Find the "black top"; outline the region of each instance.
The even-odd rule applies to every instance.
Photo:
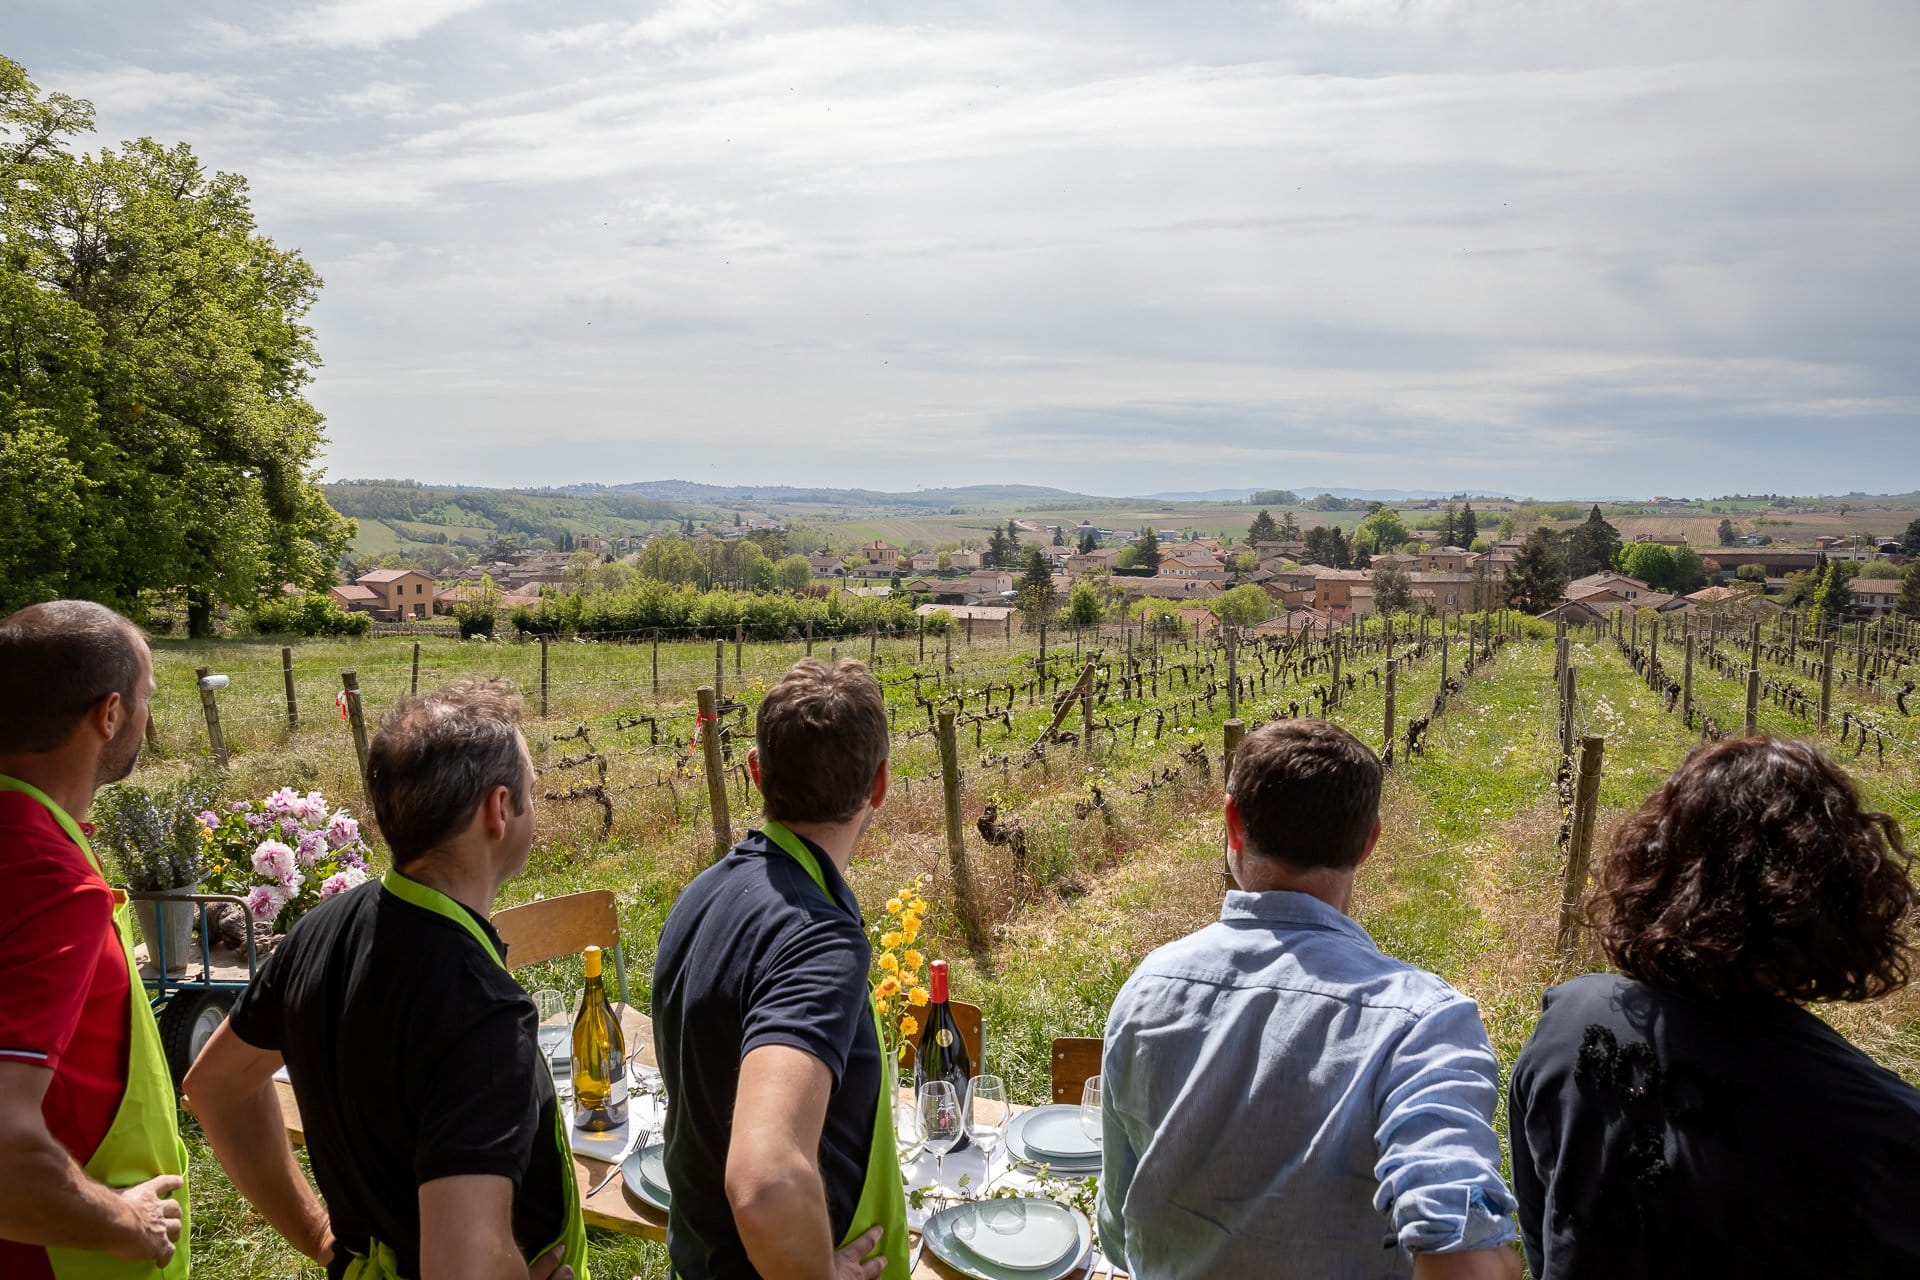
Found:
[[[297,923],[241,996],[231,1013],[232,1028],[247,1044],[283,1053],[298,1103],[316,1180],[340,1244],[328,1274],[343,1276],[350,1250],[365,1254],[370,1236],[394,1248],[402,1276],[420,1275],[418,1186],[438,1178],[497,1174],[514,1182],[513,1225],[516,1241],[528,1257],[558,1240],[564,1224],[563,1179],[555,1133],[555,1091],[535,1038],[536,1010],[528,995],[460,924],[397,898],[372,882],[322,903]],[[498,934],[476,915],[481,927],[499,948]]]
[[[1706,1001],[1611,975],[1588,975],[1547,991],[1543,1016],[1515,1064],[1508,1097],[1514,1186],[1528,1261],[1536,1280],[1668,1276],[1847,1277],[1851,1280],[1920,1275],[1920,1092],[1874,1062],[1810,1012],[1784,1001],[1732,1004]]]
[[[871,951],[852,892],[826,855],[810,844],[834,900],[828,899],[792,857],[755,830],[686,888],[667,917],[658,948],[653,993],[655,1044],[670,1103],[666,1129],[666,1166],[673,1194],[667,1244],[680,1280],[729,1280],[756,1275],[738,1236],[725,1193],[724,1177],[741,1061],[751,1049],[784,1044],[808,1053],[829,1067],[833,1080],[819,1151],[833,1238],[839,1242],[851,1225],[865,1177],[881,1074],[881,1053],[870,1010],[868,977]]]

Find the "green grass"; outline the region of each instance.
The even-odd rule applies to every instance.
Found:
[[[1148,950],[1216,918],[1221,890],[1218,756],[1226,698],[1161,735],[1099,737],[1097,751],[1057,746],[1033,763],[1022,757],[1050,718],[1046,700],[1019,695],[1011,728],[962,729],[963,804],[972,872],[992,925],[992,945],[971,956],[953,923],[933,743],[913,694],[912,673],[931,697],[945,675],[945,646],[933,637],[922,662],[914,639],[879,642],[874,651],[895,717],[898,784],[851,873],[856,892],[870,905],[916,874],[932,880],[927,951],[956,960],[955,995],[985,1009],[989,1060],[1024,1103],[1047,1099],[1050,1040],[1059,1035],[1099,1035],[1113,994]],[[1552,782],[1557,753],[1550,642],[1516,641],[1479,669],[1431,728],[1425,755],[1396,762],[1385,793],[1386,836],[1359,880],[1355,914],[1387,951],[1432,969],[1479,1001],[1501,1063],[1509,1065],[1534,1025],[1542,988],[1586,967],[1554,948],[1561,870]],[[617,893],[635,1002],[649,999],[654,943],[674,896],[710,855],[709,818],[697,760],[675,742],[691,729],[693,687],[714,679],[712,643],[662,645],[660,693],[653,693],[651,646],[553,644],[549,650],[549,717],[527,725],[545,790],[564,791],[586,775],[560,761],[589,743],[605,756],[616,795],[614,829],[603,837],[594,804],[542,799],[530,872],[505,890],[504,904],[602,886]],[[219,701],[233,754],[230,787],[239,796],[286,784],[317,788],[357,809],[358,785],[348,730],[332,707],[341,669],[357,670],[374,714],[405,693],[411,678],[411,640],[303,643],[294,654],[300,727],[287,728],[278,644],[157,642],[159,753],[143,767],[148,779],[182,771],[206,755],[193,669],[205,664],[233,677]],[[1581,730],[1607,736],[1600,837],[1680,759],[1696,738],[1633,673],[1611,642],[1576,638]],[[194,1133],[196,1273],[219,1278],[301,1274],[297,1261],[233,1193]],[[1833,1013],[1845,1033],[1910,1079],[1920,1079],[1920,1015],[1911,999]],[[532,693],[537,712],[539,646],[426,640],[421,648],[423,686],[464,671],[508,675]],[[955,637],[950,690],[977,708],[983,686],[1021,680],[1032,646],[981,635],[972,646]],[[803,646],[757,645],[724,653],[726,685],[752,700]],[[1008,850],[983,846],[970,825],[989,795],[1027,824],[1028,875],[1017,877]],[[601,1276],[665,1275],[661,1248],[596,1232],[592,1264]],[[1334,716],[1377,746],[1385,691],[1365,676],[1380,658],[1367,652],[1346,666],[1362,679]],[[1920,794],[1911,767],[1869,757],[1854,766],[1871,795],[1912,809]],[[1398,720],[1426,714],[1440,682],[1437,653],[1401,672]],[[1304,696],[1319,675],[1254,693],[1242,713],[1257,720]],[[1207,748],[1209,770],[1179,769],[1173,782],[1143,789],[1196,741]],[[664,742],[652,749],[645,729],[615,727],[621,715],[659,715]],[[1725,724],[1717,676],[1700,671],[1695,687]],[[564,963],[522,974],[530,986],[564,983]],[[753,817],[737,781],[731,789],[736,831]],[[1082,646],[1124,656],[1125,643],[1112,631]],[[1071,637],[1051,647],[1062,672],[1077,668]],[[1121,720],[1155,701],[1104,705],[1099,714]],[[1167,646],[1165,663],[1224,659]],[[1159,706],[1191,695],[1163,678]],[[1258,681],[1258,660],[1243,652],[1240,671]],[[866,640],[840,650],[867,657]]]

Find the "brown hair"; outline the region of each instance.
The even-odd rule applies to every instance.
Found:
[[[1321,868],[1347,869],[1358,865],[1377,822],[1383,770],[1375,753],[1345,729],[1317,718],[1275,721],[1247,736],[1236,751],[1227,789],[1242,816],[1250,851],[1302,869]]]
[[[133,624],[113,610],[89,601],[59,600],[28,606],[0,620],[0,753],[43,753],[58,749],[92,709],[115,691],[130,705],[135,699],[142,639]]]
[[[1850,777],[1810,743],[1761,737],[1730,740],[1696,749],[1617,832],[1598,871],[1593,916],[1605,954],[1621,973],[1644,982],[1714,999],[1780,996],[1799,1002],[1873,999],[1900,988],[1909,979],[1917,894],[1899,827],[1889,815],[1867,811]]]
[[[766,816],[777,821],[841,822],[853,818],[870,799],[877,772],[889,756],[890,733],[882,689],[863,663],[849,658],[830,664],[807,658],[795,665],[768,690],[757,713],[755,737]]]
[[[367,792],[396,867],[403,868],[467,825],[486,794],[500,785],[511,789],[516,814],[530,805],[532,777],[518,728],[523,700],[507,681],[465,677],[394,706],[370,746],[367,767]]]

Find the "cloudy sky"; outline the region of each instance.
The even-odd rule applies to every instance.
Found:
[[[41,84],[94,100],[103,143],[141,134],[188,141],[212,165],[249,176],[262,230],[311,259],[328,282],[313,318],[326,364],[312,392],[330,420],[329,474],[501,485],[656,479],[897,487],[1017,481],[1108,493],[1271,485],[1500,489],[1543,496],[1920,488],[1920,5],[1910,0],[1135,0],[991,0],[935,5],[884,0],[306,0],[12,0],[1,46]]]

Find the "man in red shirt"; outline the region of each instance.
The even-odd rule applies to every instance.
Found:
[[[97,788],[129,774],[143,739],[153,685],[151,658],[143,636],[125,619],[98,604],[61,600],[33,606],[0,620],[0,1275],[12,1280],[63,1280],[68,1276],[151,1277],[185,1275],[184,1195],[171,1090],[155,1098],[152,1017],[133,975],[114,916],[125,900],[107,885],[75,815],[85,815]]]

